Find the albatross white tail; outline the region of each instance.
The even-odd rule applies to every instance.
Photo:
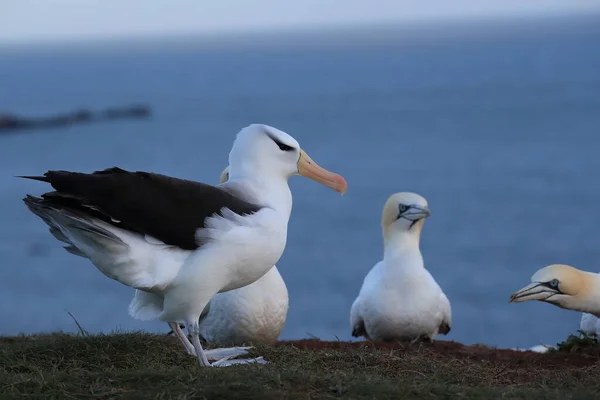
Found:
[[[102,221],[82,215],[76,211],[57,205],[53,204],[52,200],[39,198],[32,196],[27,196],[24,201],[28,208],[48,225],[53,236],[67,245],[65,249],[71,253],[88,259],[106,276],[128,286],[139,289],[152,290],[165,281],[157,276],[157,268],[151,268],[154,263],[147,254],[162,250],[170,253],[174,250],[163,244],[147,242],[141,235],[134,234],[112,226]],[[177,267],[172,272],[176,273]]]
[[[69,210],[53,207],[51,203],[43,199],[28,195],[24,200],[28,208],[48,225],[53,236],[62,242],[67,244],[67,250],[83,257],[92,258],[100,249],[100,252],[109,251],[110,253],[124,251],[127,246],[120,238],[107,229],[102,227],[99,223],[88,218],[80,216],[76,213]]]

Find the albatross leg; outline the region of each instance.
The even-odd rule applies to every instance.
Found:
[[[255,363],[264,364],[267,362],[261,357],[250,359],[230,359],[232,358],[247,353],[247,348],[242,347],[224,348],[215,349],[211,352],[210,350],[206,351],[202,348],[199,337],[199,330],[200,332],[198,321],[186,321],[186,326],[192,340],[192,343],[201,366],[227,366],[239,364]],[[210,354],[212,360],[220,356],[222,358],[211,364],[206,356]]]
[[[217,361],[214,365],[224,366],[250,362],[257,362],[266,363],[266,361],[261,362],[262,358],[258,359],[234,360],[229,361],[230,359],[244,355],[248,353],[248,350],[254,348],[251,346],[241,346],[243,347],[218,348],[207,350],[203,349],[205,355],[208,360]],[[183,345],[187,353],[193,356],[197,356],[195,348],[183,331],[178,323],[173,322],[169,322],[168,325],[179,339]]]
[[[196,352],[194,346],[190,342],[187,337],[181,329],[178,323],[173,322],[169,322],[168,324],[172,330],[180,340],[188,354],[196,356]]]
[[[195,321],[190,320],[186,320],[186,325],[188,332],[190,335],[192,340],[192,344],[194,348],[200,364],[200,366],[212,366],[208,360],[199,340],[199,330],[200,332],[199,326],[197,318]]]
[[[215,361],[219,360],[221,361],[247,354],[249,349],[254,348],[251,346],[243,346],[241,347],[220,348],[210,349],[203,349],[206,356],[209,361]],[[196,352],[194,347],[179,325],[175,323],[169,323],[169,327],[173,330],[169,333],[175,333],[182,343],[189,354],[196,357]]]

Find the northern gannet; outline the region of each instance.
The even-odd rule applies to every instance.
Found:
[[[202,366],[211,366],[199,341],[199,318],[206,305],[216,294],[245,286],[259,279],[276,264],[286,245],[287,227],[292,205],[292,197],[288,184],[289,177],[300,174],[323,184],[343,194],[348,186],[343,178],[318,166],[301,148],[295,138],[280,130],[263,124],[253,124],[241,130],[237,135],[229,155],[230,181],[216,186],[145,172],[131,172],[115,167],[89,174],[64,171],[48,171],[42,176],[23,177],[50,183],[55,191],[43,194],[41,198],[28,195],[24,198],[25,205],[48,225],[55,238],[67,244],[68,252],[87,258],[105,275],[123,284],[139,290],[143,295],[138,297],[138,318],[145,319],[157,318],[168,323],[189,352],[194,352]],[[178,322],[184,323],[192,339],[191,344],[179,327]]]
[[[403,192],[391,195],[385,204],[382,215],[382,226],[384,242],[384,258],[372,268],[365,278],[359,293],[351,308],[350,320],[353,337],[363,336],[376,341],[411,340],[422,338],[434,339],[437,334],[446,334],[450,331],[451,319],[451,308],[448,299],[430,273],[425,269],[419,245],[421,231],[425,220],[430,214],[427,201],[418,194]]]
[[[535,345],[528,349],[512,348],[511,350],[523,352],[529,351],[539,353],[546,353],[552,350],[556,350],[556,346],[546,345]]]
[[[600,339],[600,319],[592,314],[587,313],[583,313],[580,322],[580,330],[589,335],[595,335]]]
[[[272,267],[264,276],[249,285],[233,290],[215,295],[201,314],[199,324],[201,337],[208,342],[235,345],[239,345],[251,343],[274,343],[283,329],[286,319],[289,301],[287,287],[276,266]],[[226,182],[229,178],[229,166],[222,171],[220,178],[220,183]],[[133,300],[130,310],[135,313],[135,304]]]
[[[571,266],[559,264],[553,264],[536,271],[531,278],[531,283],[511,295],[509,302],[521,302],[535,300],[549,303],[564,309],[568,309],[588,313],[600,318],[600,274],[582,271]]]

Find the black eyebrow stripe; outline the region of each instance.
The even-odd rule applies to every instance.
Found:
[[[295,147],[286,144],[280,141],[274,136],[269,132],[267,131],[266,133],[268,137],[272,139],[277,145],[281,147],[282,146],[293,148]]]
[[[267,136],[271,138],[271,140],[275,142],[279,146],[283,145],[284,146],[290,146],[286,144],[279,140],[269,132],[267,132]]]

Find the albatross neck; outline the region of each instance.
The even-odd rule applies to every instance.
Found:
[[[234,171],[230,170],[230,177],[229,182],[242,184],[250,196],[250,201],[262,206],[268,207],[289,218],[292,207],[292,195],[286,178],[272,173],[261,174],[251,173],[251,174],[238,171]]]

